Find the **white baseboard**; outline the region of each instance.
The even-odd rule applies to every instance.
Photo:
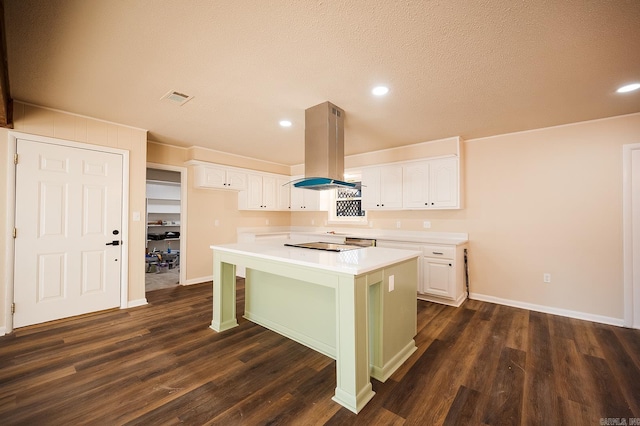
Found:
[[[214,276],[210,275],[212,276],[207,276],[190,279],[185,281],[180,284],[182,285],[188,285],[199,284],[205,282],[212,281]]]
[[[140,299],[128,301],[127,308],[131,308],[135,307],[142,306],[146,305],[148,303],[146,298],[141,298],[143,299]]]
[[[6,327],[0,327],[0,336],[3,336],[7,334],[6,329]]]
[[[491,296],[475,293],[470,293],[469,298],[475,300],[499,304],[519,308],[545,313],[589,321],[622,327],[624,324],[624,318],[615,318],[587,313],[539,305]]]

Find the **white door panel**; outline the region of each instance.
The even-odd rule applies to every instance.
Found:
[[[122,177],[122,155],[18,139],[17,150],[20,160],[16,168],[16,224],[14,289],[15,313],[13,326],[18,327],[120,306],[121,245],[105,245],[121,239]]]

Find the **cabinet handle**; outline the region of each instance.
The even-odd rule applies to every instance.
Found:
[[[435,255],[443,255],[443,252],[431,252]]]

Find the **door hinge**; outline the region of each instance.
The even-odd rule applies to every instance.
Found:
[[[13,233],[13,238],[15,239],[17,236],[17,230],[14,226]]]
[[[14,154],[14,164],[17,165],[19,160],[19,156],[16,152],[16,154]]]
[[[11,305],[11,313],[12,315],[15,314],[16,306],[15,302],[14,301]]]

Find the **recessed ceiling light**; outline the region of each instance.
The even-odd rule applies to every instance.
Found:
[[[386,95],[389,91],[389,88],[385,86],[377,86],[372,89],[372,94],[376,96],[382,96]]]
[[[279,123],[281,127],[290,127],[292,126],[292,122],[288,120],[281,120]]]
[[[625,93],[637,90],[638,89],[640,89],[640,83],[633,83],[621,87],[617,89],[616,93]]]

